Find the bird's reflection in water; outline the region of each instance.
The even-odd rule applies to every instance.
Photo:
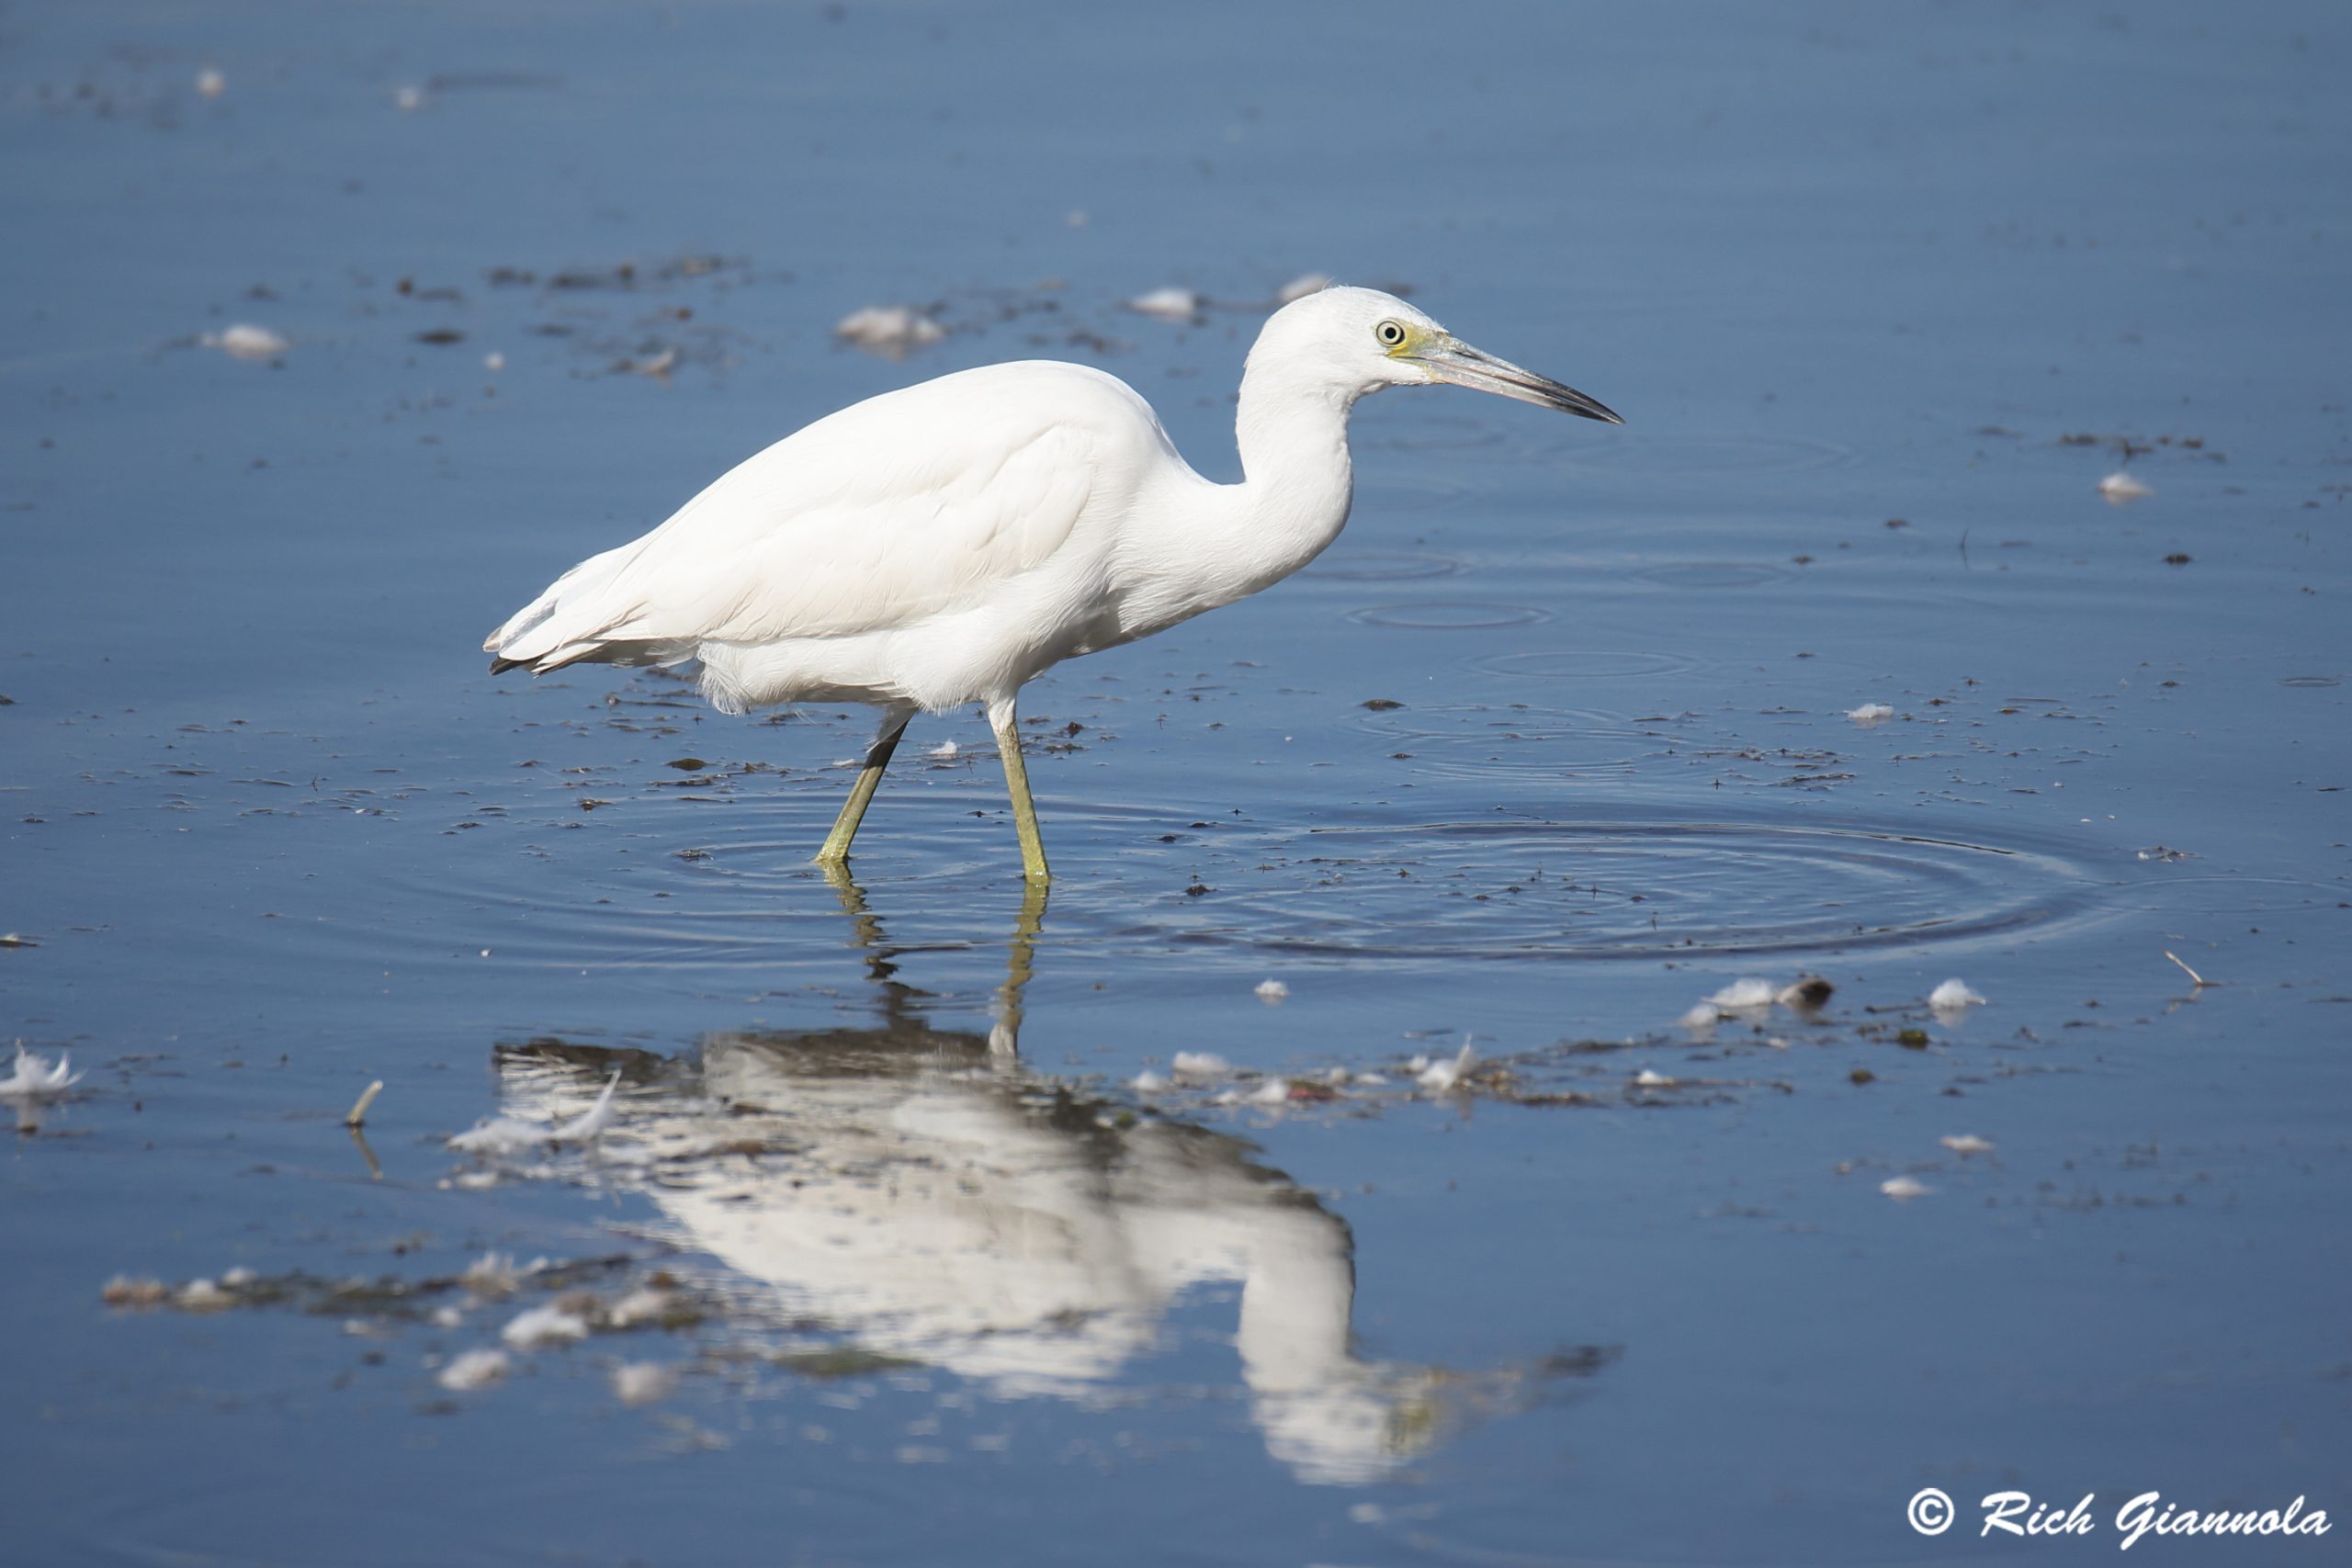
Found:
[[[855,888],[842,893],[881,999],[872,1028],[730,1032],[707,1036],[692,1060],[544,1042],[498,1052],[508,1111],[553,1116],[582,1109],[616,1066],[625,1080],[602,1158],[623,1185],[639,1188],[679,1229],[678,1240],[755,1282],[752,1312],[828,1325],[865,1349],[937,1366],[1006,1397],[1060,1396],[1087,1402],[1114,1392],[1123,1369],[1160,1344],[1164,1315],[1188,1287],[1238,1283],[1239,1365],[1252,1416],[1272,1455],[1305,1481],[1347,1483],[1382,1478],[1467,1420],[1525,1402],[1555,1377],[1592,1371],[1604,1358],[1584,1352],[1505,1371],[1466,1374],[1360,1358],[1351,1345],[1352,1242],[1347,1224],[1236,1138],[1180,1121],[1144,1116],[1022,1069],[1013,1053],[1044,892],[1034,883],[1014,935],[990,1035],[933,1029],[921,1016],[925,996],[895,976],[895,956]]]

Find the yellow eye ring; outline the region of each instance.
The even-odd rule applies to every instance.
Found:
[[[1381,321],[1374,329],[1375,340],[1385,348],[1393,350],[1403,345],[1408,339],[1408,331],[1401,322],[1392,320]]]

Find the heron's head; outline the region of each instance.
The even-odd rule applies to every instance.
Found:
[[[1294,301],[1269,318],[1250,355],[1253,367],[1261,362],[1326,378],[1351,398],[1388,387],[1452,384],[1497,394],[1603,422],[1622,424],[1622,418],[1593,398],[1465,344],[1417,308],[1385,291],[1336,285]]]

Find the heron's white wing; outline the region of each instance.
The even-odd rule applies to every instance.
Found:
[[[813,424],[733,468],[645,538],[582,563],[492,638],[494,650],[515,661],[560,662],[604,643],[758,642],[790,637],[842,636],[899,627],[983,597],[993,585],[1039,567],[1069,540],[1095,490],[1105,451],[1125,447],[1103,415],[1132,420],[1124,386],[1114,400],[1071,399],[1069,382],[1040,397],[1022,382],[950,388],[956,377],[868,401]]]
[[[993,442],[981,451],[876,454],[883,466],[815,495],[791,453],[776,449],[729,474],[649,538],[640,555],[618,574],[605,598],[619,615],[600,635],[609,639],[757,641],[868,632],[910,624],[975,597],[996,582],[1038,567],[1068,539],[1091,493],[1091,444],[1080,431],[1049,424],[1008,448]]]

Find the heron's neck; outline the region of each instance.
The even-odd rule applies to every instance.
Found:
[[[1145,636],[1257,592],[1306,565],[1336,538],[1347,518],[1351,496],[1351,468],[1345,434],[1352,396],[1254,363],[1245,373],[1238,398],[1237,434],[1244,477],[1238,485],[1215,484],[1186,471],[1182,483],[1184,504],[1171,512],[1168,526],[1130,529],[1123,541],[1124,583],[1117,641]]]
[[[1245,374],[1238,396],[1237,439],[1243,472],[1242,483],[1229,488],[1232,534],[1224,543],[1252,580],[1239,592],[1255,592],[1307,564],[1337,537],[1347,519],[1351,502],[1352,473],[1346,432],[1356,389],[1334,388],[1325,378],[1303,378],[1253,362]]]

